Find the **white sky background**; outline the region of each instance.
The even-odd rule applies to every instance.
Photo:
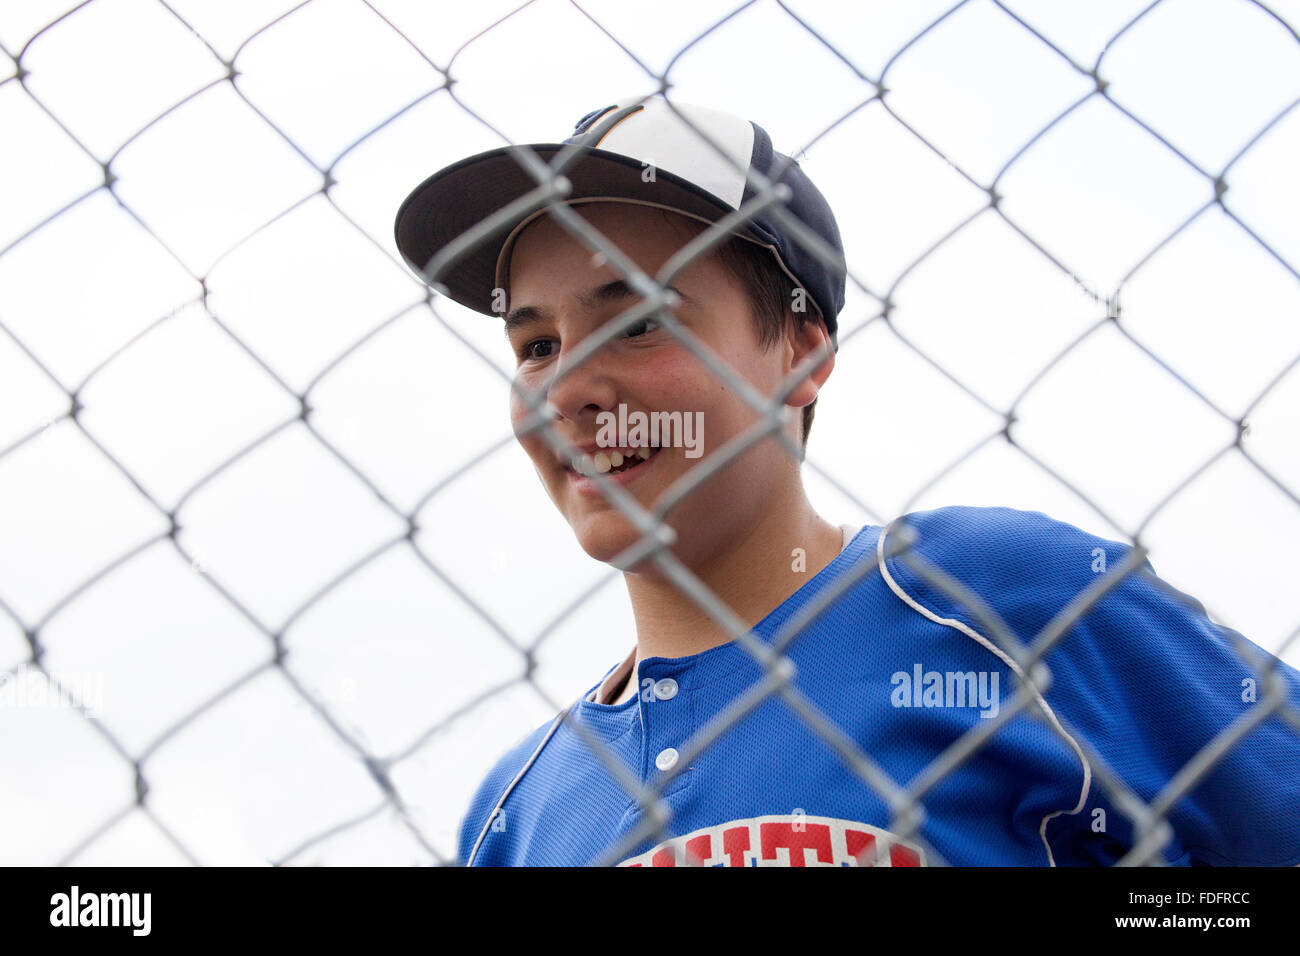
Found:
[[[174,1],[172,5],[224,58],[238,52],[239,90],[298,146],[296,151],[232,91],[220,62],[156,0],[94,0],[32,42],[22,59],[27,86],[82,144],[78,146],[12,78],[0,88],[0,398],[0,564],[0,670],[16,689],[30,652],[22,630],[38,626],[48,668],[101,689],[99,724],[133,757],[223,689],[264,668],[151,750],[143,767],[152,813],[203,863],[261,863],[381,804],[381,794],[355,755],[269,664],[272,644],[218,589],[275,631],[322,587],[404,531],[404,524],[299,423],[294,393],[312,387],[313,424],[403,512],[475,455],[500,448],[437,494],[420,513],[419,545],[447,578],[522,646],[590,587],[605,584],[542,644],[535,680],[558,707],[583,692],[630,649],[635,635],[622,581],[581,552],[510,435],[505,404],[513,359],[496,323],[440,298],[436,312],[488,358],[474,355],[429,314],[391,239],[395,209],[413,185],[448,163],[505,142],[560,141],[585,112],[655,84],[573,5],[539,0],[464,46],[514,6],[505,3],[315,0],[240,47],[291,3]],[[1015,439],[1085,492],[1112,522],[1000,438],[948,470],[1002,423],[876,321],[879,302],[850,284],[835,371],[822,393],[808,456],[869,511],[805,469],[813,502],[828,520],[865,524],[948,504],[1000,504],[1042,512],[1122,541],[1186,478],[1234,439],[1234,428],[1187,385],[1235,419],[1300,352],[1300,281],[1232,220],[1211,208],[1132,276],[1122,295],[1124,327],[1186,381],[1185,385],[1110,327],[1079,344],[1019,402]],[[988,199],[874,102],[820,136],[871,89],[773,2],[757,2],[693,46],[672,67],[673,97],[754,118],[784,153],[810,146],[801,162],[836,210],[853,275],[877,295],[892,289],[896,330],[990,405],[1005,410],[1052,359],[1106,313],[990,210],[899,279],[934,244]],[[373,754],[400,754],[440,727],[391,772],[421,832],[447,858],[471,791],[505,747],[554,713],[528,685],[497,695],[446,727],[444,717],[522,672],[522,659],[492,626],[399,543],[333,589],[285,629],[286,668],[324,700],[335,723]],[[1004,213],[1102,295],[1214,194],[1209,181],[1104,100],[1095,97],[1034,145],[1000,180]],[[1168,0],[1112,46],[1100,67],[1113,97],[1213,175],[1300,94],[1300,41],[1246,0]],[[1092,84],[991,2],[972,0],[903,55],[888,71],[889,106],[980,184]],[[72,863],[183,863],[184,855],[137,809],[130,761],[74,710],[0,706],[0,863],[53,863],[116,818]],[[1299,623],[1300,506],[1233,451],[1166,504],[1142,531],[1157,572],[1259,645],[1276,651]],[[1292,267],[1300,263],[1300,109],[1294,110],[1228,171],[1225,203]],[[804,1],[790,6],[871,77],[949,3]],[[714,0],[647,4],[592,0],[583,9],[656,71],[735,5]],[[1006,4],[1085,67],[1145,2],[1014,0]],[[1300,366],[1253,410],[1245,448],[1294,494],[1300,491]],[[415,863],[433,859],[387,809],[296,857],[294,863]],[[197,570],[166,540],[167,520],[68,418],[68,393],[79,389],[82,425],[164,509],[256,438],[285,427],[184,500],[179,539]],[[0,43],[12,55],[70,4],[9,1],[0,13]],[[493,130],[436,89],[442,77],[411,45],[457,77],[456,92]],[[100,187],[110,155],[119,198],[164,241],[169,254]],[[211,309],[257,356],[243,350],[196,304],[204,275]],[[388,319],[394,320],[317,382],[335,357]],[[67,604],[63,599],[106,565],[139,550]],[[1300,28],[1298,0],[1271,0],[1274,11]],[[333,167],[332,208],[314,167]],[[1300,665],[1300,640],[1282,658]]]

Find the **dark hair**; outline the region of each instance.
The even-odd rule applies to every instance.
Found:
[[[771,251],[745,239],[733,236],[714,249],[721,263],[747,292],[759,335],[759,345],[766,350],[776,345],[788,329],[797,330],[807,321],[817,321],[817,307],[805,293],[799,300],[806,308],[797,311],[794,307],[796,290],[802,289],[780,267]],[[802,439],[805,450],[814,415],[817,398],[803,408]]]

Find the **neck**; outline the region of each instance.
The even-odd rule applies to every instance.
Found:
[[[801,486],[796,486],[789,502],[771,502],[761,521],[748,522],[692,566],[691,571],[748,628],[756,624],[838,556],[841,549],[841,530],[815,513]],[[680,657],[695,654],[733,639],[730,635],[656,567],[654,574],[625,573],[638,636],[636,662],[651,657]],[[795,549],[803,549],[803,562],[798,562]]]

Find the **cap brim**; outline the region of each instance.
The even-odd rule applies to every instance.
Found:
[[[396,245],[407,263],[418,275],[441,284],[453,300],[477,312],[493,316],[496,265],[501,248],[513,228],[537,210],[529,210],[503,220],[490,236],[430,277],[424,273],[429,263],[448,244],[539,185],[514,156],[515,147],[503,147],[467,158],[432,175],[412,191],[398,211],[395,224]],[[714,222],[733,210],[723,200],[672,174],[657,168],[651,181],[644,180],[645,165],[638,159],[607,151],[586,147],[563,171],[573,188],[563,201],[600,198],[637,200],[685,212]],[[562,144],[530,144],[530,148],[546,163],[567,146]]]

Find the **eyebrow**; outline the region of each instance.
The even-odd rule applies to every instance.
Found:
[[[593,288],[585,293],[575,293],[573,298],[589,312],[603,305],[641,298],[640,294],[633,290],[624,279],[617,279]],[[503,333],[508,339],[512,331],[544,320],[550,315],[549,311],[539,307],[526,305],[511,310],[506,316],[503,323]],[[667,286],[684,302],[695,304],[695,300],[674,286]]]

